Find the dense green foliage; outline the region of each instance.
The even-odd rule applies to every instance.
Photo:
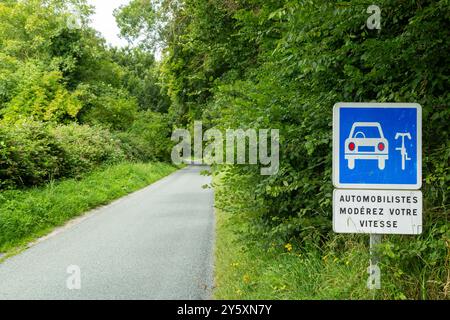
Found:
[[[294,242],[306,249],[311,243],[322,248],[335,239],[331,229],[331,204],[333,187],[331,182],[332,106],[340,101],[417,102],[423,106],[425,232],[421,237],[388,236],[382,249],[384,269],[401,277],[390,284],[397,293],[395,297],[448,297],[450,225],[449,217],[450,155],[449,125],[450,121],[449,70],[450,61],[449,0],[416,0],[408,1],[381,0],[376,3],[382,10],[381,30],[369,30],[365,24],[369,16],[366,1],[228,0],[184,0],[177,6],[171,1],[162,1],[161,10],[170,10],[170,18],[154,24],[152,32],[161,36],[167,47],[161,69],[164,82],[172,101],[170,114],[178,123],[187,124],[201,117],[207,125],[219,128],[272,128],[281,130],[281,164],[279,173],[269,177],[261,176],[258,166],[235,166],[222,168],[227,172],[224,178],[227,194],[238,194],[242,202],[230,197],[222,203],[226,210],[242,214],[250,211],[253,221],[249,233],[267,240],[264,244]],[[134,26],[149,37],[148,21],[141,20],[142,24]],[[165,17],[152,9],[148,14]],[[343,242],[339,250],[349,250]],[[365,237],[357,237],[359,242],[365,241]]]
[[[170,123],[166,115],[157,113],[168,111],[168,96],[163,94],[157,80],[157,65],[151,52],[138,48],[113,49],[108,47],[103,40],[87,23],[91,10],[85,1],[71,0],[27,0],[23,1],[0,1],[0,188],[9,188],[19,186],[33,186],[57,178],[78,176],[93,169],[103,163],[116,163],[125,159],[143,161],[168,159],[170,140]]]
[[[0,126],[0,139],[2,147],[0,151],[0,179],[1,187],[26,186],[35,185],[64,176],[78,176],[82,173],[91,170],[102,163],[113,163],[125,160],[125,156],[120,147],[120,141],[114,139],[108,130],[89,126],[71,125],[59,125],[55,127],[47,126],[39,122],[27,122],[11,126]]]
[[[121,140],[123,148],[129,156],[130,158],[143,161],[154,160],[161,160],[159,161],[170,159],[171,149],[173,144],[170,139],[172,131],[171,121],[169,121],[168,115],[150,111],[140,112],[139,118],[137,118],[126,132],[121,132],[117,134],[118,138]]]

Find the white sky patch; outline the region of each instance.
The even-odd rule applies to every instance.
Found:
[[[113,46],[119,47],[123,47],[127,45],[127,41],[119,37],[120,31],[116,23],[115,18],[113,15],[113,10],[123,5],[128,4],[131,0],[88,0],[88,3],[95,7],[95,14],[91,16],[91,23],[92,27],[99,31],[109,44]]]

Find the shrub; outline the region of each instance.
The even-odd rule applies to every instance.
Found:
[[[122,151],[120,141],[114,138],[110,130],[84,125],[72,124],[53,127],[49,124],[27,120],[13,125],[0,123],[0,188],[8,188],[38,185],[50,180],[62,177],[69,177],[78,176],[93,169],[97,166],[104,163],[116,163],[126,159],[125,153]]]
[[[62,171],[64,152],[63,148],[58,144],[42,123],[28,121],[12,125],[8,125],[0,124],[0,188],[19,186],[27,186],[39,184],[52,178],[60,176]]]
[[[92,170],[97,166],[103,163],[116,163],[125,159],[125,154],[121,149],[120,142],[114,138],[109,130],[94,126],[71,124],[69,125],[60,125],[50,128],[50,132],[55,140],[61,147],[64,151],[63,168],[63,172],[64,176],[78,176],[84,172]]]
[[[8,90],[6,96],[10,96],[10,100],[4,103],[4,108],[0,109],[0,113],[5,121],[13,123],[23,118],[32,117],[36,120],[47,121],[57,121],[61,122],[74,120],[83,107],[80,100],[78,99],[79,91],[70,92],[65,86],[62,72],[58,71],[50,70],[40,62],[34,60],[21,64],[15,73],[11,75],[6,84]],[[14,88],[11,82],[17,82]]]
[[[111,85],[101,84],[94,85],[83,85],[79,98],[83,103],[85,107],[80,113],[78,117],[82,123],[93,125],[100,125],[115,130],[125,130],[129,128],[135,119],[138,108],[138,104],[135,98],[131,97],[126,91],[112,87]]]

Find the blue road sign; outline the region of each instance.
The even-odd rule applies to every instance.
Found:
[[[417,104],[383,103],[339,103],[334,106],[333,125],[333,182],[336,188],[375,189],[409,189],[413,190],[420,189],[422,184],[422,121],[421,106]]]

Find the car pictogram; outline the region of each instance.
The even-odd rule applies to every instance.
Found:
[[[389,158],[389,142],[385,139],[381,125],[377,122],[355,122],[352,127],[349,137],[345,142],[345,158],[348,162],[348,168],[352,170],[355,168],[355,160],[378,160],[378,167],[381,171],[385,169],[385,163]]]

